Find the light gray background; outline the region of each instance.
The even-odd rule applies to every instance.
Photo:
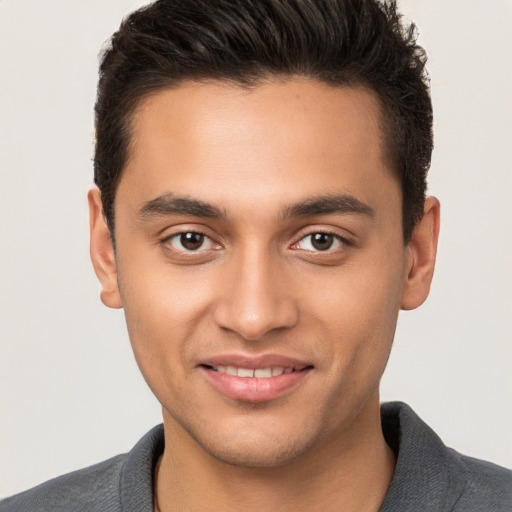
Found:
[[[133,360],[121,312],[105,309],[99,301],[97,284],[88,257],[86,193],[92,182],[93,113],[98,49],[118,25],[122,16],[145,2],[129,0],[0,0],[0,385],[0,495],[9,495],[59,474],[82,467],[129,449],[146,430],[161,420],[159,407],[141,378]],[[401,313],[392,359],[383,381],[383,400],[401,399],[410,403],[447,443],[468,454],[512,467],[511,349],[512,283],[512,100],[511,49],[512,0],[409,0],[400,2],[405,15],[419,24],[422,42],[429,52],[435,117],[436,143],[429,190],[441,199],[443,218],[438,264],[431,297],[419,311]]]

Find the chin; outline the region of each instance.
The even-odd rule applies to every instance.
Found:
[[[255,468],[267,468],[284,466],[293,462],[306,452],[315,443],[311,436],[306,436],[304,430],[301,437],[292,437],[298,431],[278,434],[270,429],[258,432],[244,430],[238,436],[232,429],[226,435],[210,436],[206,439],[195,439],[198,444],[211,456],[224,463],[238,467]]]
[[[258,442],[251,446],[223,447],[215,449],[210,449],[204,447],[209,453],[213,457],[222,462],[233,466],[249,468],[264,468],[281,467],[290,464],[300,456],[304,451],[297,446],[278,446],[268,447]]]
[[[309,410],[305,415],[305,408],[289,407],[284,404],[239,404],[237,409],[224,410],[217,406],[209,409],[196,407],[181,409],[164,407],[164,421],[169,431],[173,430],[176,437],[182,437],[187,444],[191,441],[203,454],[223,463],[238,467],[255,468],[269,468],[289,465],[311,453],[314,448],[320,448],[332,430],[332,425],[326,424],[325,415],[319,410]]]

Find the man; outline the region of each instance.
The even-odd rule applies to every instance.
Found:
[[[50,482],[3,502],[5,510],[254,510],[269,507],[290,510],[509,510],[511,475],[507,470],[454,453],[404,404],[388,404],[380,410],[378,386],[390,351],[399,309],[415,309],[427,298],[433,272],[439,225],[439,202],[425,196],[425,179],[430,160],[432,113],[424,72],[424,55],[393,9],[371,1],[159,1],[126,19],[102,62],[97,105],[95,177],[98,188],[89,193],[92,260],[102,287],[101,297],[106,306],[124,309],[133,349],[143,375],[163,407],[164,425],[150,432],[130,453]]]

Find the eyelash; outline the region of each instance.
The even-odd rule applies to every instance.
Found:
[[[341,246],[349,247],[349,246],[353,245],[352,242],[343,237],[338,234],[328,230],[324,229],[307,233],[298,240],[298,242],[294,243],[292,247],[297,245],[303,241],[316,235],[325,235],[333,237]],[[313,253],[322,254],[322,253],[329,254],[336,252],[336,249],[331,249],[330,247],[324,251],[320,250],[312,250],[306,249],[305,251]]]
[[[197,248],[200,249],[206,240],[216,245],[215,251],[222,246],[215,242],[212,238],[205,233],[199,230],[191,230],[189,231],[181,231],[166,237],[160,241],[165,250],[192,255],[208,251],[207,249],[197,250],[182,248],[184,249],[178,249],[172,246],[172,240],[190,234],[203,236],[202,244]],[[331,231],[323,229],[323,230],[314,231],[303,235],[300,239],[291,246],[292,249],[296,248],[303,241],[316,235],[326,235],[332,237],[342,246],[349,247],[353,245],[351,241]],[[334,250],[329,247],[325,250],[305,249],[302,251],[319,254],[330,254],[336,252],[337,247]]]
[[[178,239],[184,235],[190,235],[188,234],[199,235],[204,237],[203,244],[207,240],[219,247],[221,246],[212,240],[213,239],[205,233],[199,230],[195,229],[195,230],[186,231],[182,231],[173,234],[162,239],[160,243],[163,245],[166,250],[177,251],[186,254],[192,254],[196,253],[205,252],[204,250],[192,250],[184,248],[180,250],[172,247],[172,243],[171,243],[173,239]]]

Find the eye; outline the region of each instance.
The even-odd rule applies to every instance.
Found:
[[[339,248],[345,243],[339,236],[330,233],[318,232],[307,235],[303,238],[293,247],[307,251],[323,252]]]
[[[181,232],[166,239],[165,242],[169,244],[173,248],[179,251],[194,252],[215,249],[218,247],[210,238],[202,233],[196,232]]]

